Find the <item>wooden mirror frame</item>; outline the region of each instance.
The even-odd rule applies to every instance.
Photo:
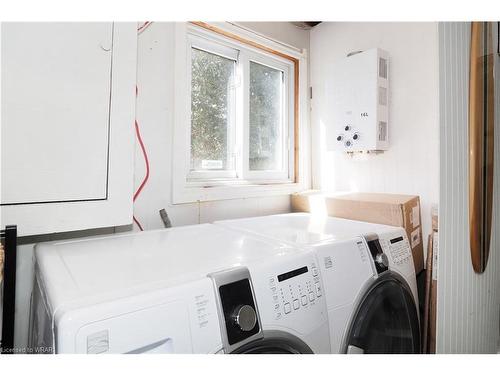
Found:
[[[482,22],[472,22],[471,29],[469,98],[469,221],[471,257],[473,268],[476,273],[481,273],[485,271],[489,255],[491,237],[494,159],[494,53],[493,38],[494,23]]]

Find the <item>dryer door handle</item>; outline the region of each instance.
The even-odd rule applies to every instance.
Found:
[[[347,349],[347,354],[364,354],[364,349],[361,348],[354,345],[349,345]]]

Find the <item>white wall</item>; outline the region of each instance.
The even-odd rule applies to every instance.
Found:
[[[136,116],[141,128],[141,133],[148,152],[151,169],[149,181],[134,206],[134,213],[146,230],[164,227],[158,212],[162,207],[167,210],[173,226],[210,222],[215,220],[290,212],[290,199],[289,195],[239,199],[176,205],[171,205],[171,167],[176,161],[172,151],[173,112],[174,88],[174,23],[159,22],[154,23],[138,36],[138,53],[137,84],[139,92],[136,105]],[[22,245],[18,249],[15,342],[17,348],[26,347],[28,336],[29,306],[33,277],[33,243],[58,239],[109,233],[126,230],[127,228],[108,228],[100,230],[44,236],[24,240]],[[298,48],[309,48],[309,32],[301,30],[286,22],[244,23],[246,27],[273,38]],[[137,144],[135,163],[135,187],[139,186],[145,173],[144,160],[140,149]]]
[[[293,47],[306,49],[309,50],[310,40],[310,32],[298,28],[289,22],[238,22],[237,24],[278,41],[289,45]]]
[[[313,91],[311,123],[312,129],[313,187],[329,191],[358,191],[415,194],[421,197],[424,240],[431,231],[430,209],[432,203],[438,203],[439,175],[438,77],[438,36],[436,23],[337,23],[325,22],[312,29],[310,46],[311,80]],[[382,154],[366,154],[350,156],[344,153],[325,151],[324,129],[330,125],[323,120],[332,105],[325,100],[325,82],[332,64],[352,51],[368,49],[378,47],[388,51],[390,60],[389,121],[389,133],[390,149]]]
[[[134,206],[135,215],[146,229],[151,229],[164,227],[158,212],[161,208],[166,208],[173,225],[180,225],[202,223],[224,218],[232,218],[290,212],[289,195],[255,198],[251,198],[172,205],[171,183],[172,165],[176,161],[172,154],[172,143],[174,94],[174,23],[154,23],[139,36],[138,47],[138,69],[137,73],[139,95],[137,99],[137,118],[149,154],[151,169],[150,179]],[[286,22],[239,23],[271,38],[279,40],[298,48],[309,48],[309,32],[301,30]],[[144,174],[144,163],[141,151],[136,149],[136,186],[139,186]]]
[[[470,38],[471,32],[470,23],[440,23],[439,28],[440,64],[440,136],[441,140],[440,159],[441,171],[438,275],[437,322],[437,353],[496,353],[499,335],[500,274],[500,80],[496,78],[495,144],[492,240],[487,268],[483,274],[477,274],[473,271],[470,254],[468,215],[468,94],[469,72]],[[500,74],[500,58],[496,55],[496,77]]]

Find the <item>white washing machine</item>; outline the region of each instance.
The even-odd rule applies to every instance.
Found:
[[[325,298],[321,295],[322,285],[314,255],[274,241],[208,224],[41,244],[36,246],[36,273],[31,312],[30,339],[31,351],[39,353],[245,353],[285,352],[300,353],[325,353],[329,351],[328,319]],[[293,304],[296,296],[307,295],[308,299],[299,309],[289,310],[289,303]],[[318,291],[314,296],[308,292]]]
[[[221,221],[214,224],[250,233],[306,249],[314,250],[317,255],[326,295],[330,325],[331,353],[420,353],[420,336],[416,280],[410,246],[404,229],[400,228],[330,217],[318,217],[305,213],[294,213],[244,219]]]

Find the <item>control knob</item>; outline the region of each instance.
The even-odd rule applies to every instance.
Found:
[[[253,307],[249,305],[239,305],[233,312],[232,317],[235,323],[242,331],[246,332],[251,331],[255,327],[257,320],[257,316],[255,311]]]
[[[389,264],[388,258],[386,254],[384,253],[378,253],[375,258],[375,262],[382,266],[383,266],[386,268],[388,268]]]

